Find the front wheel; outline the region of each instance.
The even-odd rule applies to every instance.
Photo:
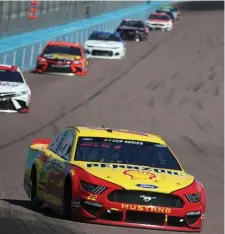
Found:
[[[43,204],[43,203],[38,200],[37,193],[37,180],[36,169],[34,168],[32,169],[31,178],[31,182],[30,180],[31,186],[30,197],[31,201],[31,205],[33,210],[39,210]]]
[[[64,215],[67,217],[65,218],[72,219],[72,189],[69,183],[66,183],[64,190],[64,200],[63,204],[64,208]]]

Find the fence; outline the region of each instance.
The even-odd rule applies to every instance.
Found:
[[[14,35],[20,33],[32,31],[43,28],[46,28],[58,25],[62,25],[68,23],[106,13],[111,11],[115,11],[129,7],[137,5],[144,2],[136,1],[51,1],[37,1],[38,5],[35,7],[38,11],[34,14],[37,15],[37,19],[33,20],[28,17],[31,6],[31,1],[24,1],[0,1],[0,38],[6,36]]]

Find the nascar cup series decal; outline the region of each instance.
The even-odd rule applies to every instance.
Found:
[[[148,184],[136,184],[136,186],[141,188],[148,189],[156,189],[160,187],[154,185]]]

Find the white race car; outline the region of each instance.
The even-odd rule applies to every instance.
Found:
[[[126,45],[125,43],[120,36],[120,34],[116,32],[104,32],[96,31],[91,34],[86,42],[85,41],[84,48],[87,59],[91,58],[110,59],[121,59],[125,57],[126,53]]]
[[[173,21],[167,13],[152,13],[149,17],[147,21],[146,20],[146,24],[150,29],[151,30],[159,29],[163,31],[171,31],[173,27]]]
[[[25,113],[29,112],[29,107],[31,95],[31,91],[28,84],[19,68],[20,67],[10,65],[2,64],[0,64],[0,112],[15,113]]]

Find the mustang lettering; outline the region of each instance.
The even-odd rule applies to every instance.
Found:
[[[135,205],[125,204],[121,204],[121,209],[129,210],[134,211],[153,212],[151,213],[164,213],[169,214],[173,211],[169,208],[161,207],[148,206],[142,205]]]

